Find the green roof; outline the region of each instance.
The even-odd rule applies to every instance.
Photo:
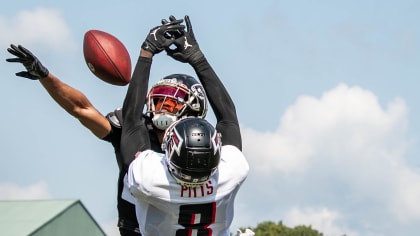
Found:
[[[34,235],[106,235],[79,200],[23,200],[21,201],[0,201],[0,231],[2,235]]]

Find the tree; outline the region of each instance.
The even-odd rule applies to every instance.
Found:
[[[310,226],[299,225],[292,228],[283,225],[282,221],[279,221],[277,224],[271,221],[266,221],[258,224],[257,227],[253,228],[251,227],[247,227],[255,232],[255,236],[323,236],[323,234],[314,229]],[[242,231],[246,228],[240,228]]]

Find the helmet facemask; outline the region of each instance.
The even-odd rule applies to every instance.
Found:
[[[180,118],[190,116],[194,116],[204,118],[207,111],[207,103],[204,90],[201,85],[191,77],[186,77],[183,75],[172,75],[166,77],[158,82],[157,84],[152,87],[148,94],[146,103],[147,107],[147,112],[151,115],[153,124],[160,130],[165,130],[171,123]]]
[[[169,85],[157,84],[150,90],[147,99],[147,112],[152,114],[152,119],[153,123],[157,128],[161,130],[165,130],[168,126],[178,119],[185,110],[187,106],[185,100],[189,91],[180,87]]]

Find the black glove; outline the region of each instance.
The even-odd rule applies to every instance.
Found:
[[[8,62],[18,62],[23,64],[27,71],[23,71],[16,73],[16,76],[18,76],[26,78],[33,80],[37,80],[48,76],[49,72],[47,68],[43,66],[36,56],[35,56],[27,49],[20,45],[16,46],[12,44],[11,44],[7,51],[17,57],[18,58],[10,58],[5,60]]]
[[[188,15],[186,15],[185,20],[187,28],[187,31],[184,31],[184,35],[175,39],[174,43],[176,47],[175,49],[168,47],[165,48],[167,54],[176,60],[193,65],[195,65],[199,62],[204,59],[204,56],[200,49],[198,44],[195,38],[190,20]]]
[[[146,50],[154,54],[156,54],[162,51],[167,47],[171,45],[175,39],[173,36],[177,31],[181,32],[186,27],[180,24],[184,21],[182,19],[178,20],[175,19],[169,22],[164,23],[160,26],[155,27],[151,29],[148,35],[143,43],[141,47]]]
[[[181,28],[180,30],[174,31],[173,30],[170,34],[168,33],[169,36],[174,38],[176,39],[184,35],[184,32]],[[164,24],[168,24],[172,22],[177,21],[177,19],[172,15],[170,16],[169,17],[169,21],[165,20],[167,19],[162,19],[161,23]],[[181,20],[183,21],[184,20],[180,19]]]

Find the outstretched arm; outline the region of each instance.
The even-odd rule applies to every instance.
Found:
[[[78,90],[70,86],[63,82],[57,77],[48,71],[47,67],[44,67],[37,57],[32,54],[29,50],[20,45],[16,46],[12,44],[8,50],[8,52],[17,57],[7,59],[8,62],[15,62],[22,63],[26,70],[16,73],[17,76],[27,78],[33,80],[39,80],[40,82],[50,95],[57,103],[71,115],[76,118],[97,137],[103,139],[111,130],[111,126],[107,119],[94,107],[85,95]]]
[[[39,80],[40,82],[54,100],[64,109],[70,114],[76,118],[87,128],[96,136],[101,139],[105,137],[111,130],[111,126],[109,122],[91,103],[85,95],[78,90],[68,85],[60,80],[55,76],[50,73],[47,77]]]

